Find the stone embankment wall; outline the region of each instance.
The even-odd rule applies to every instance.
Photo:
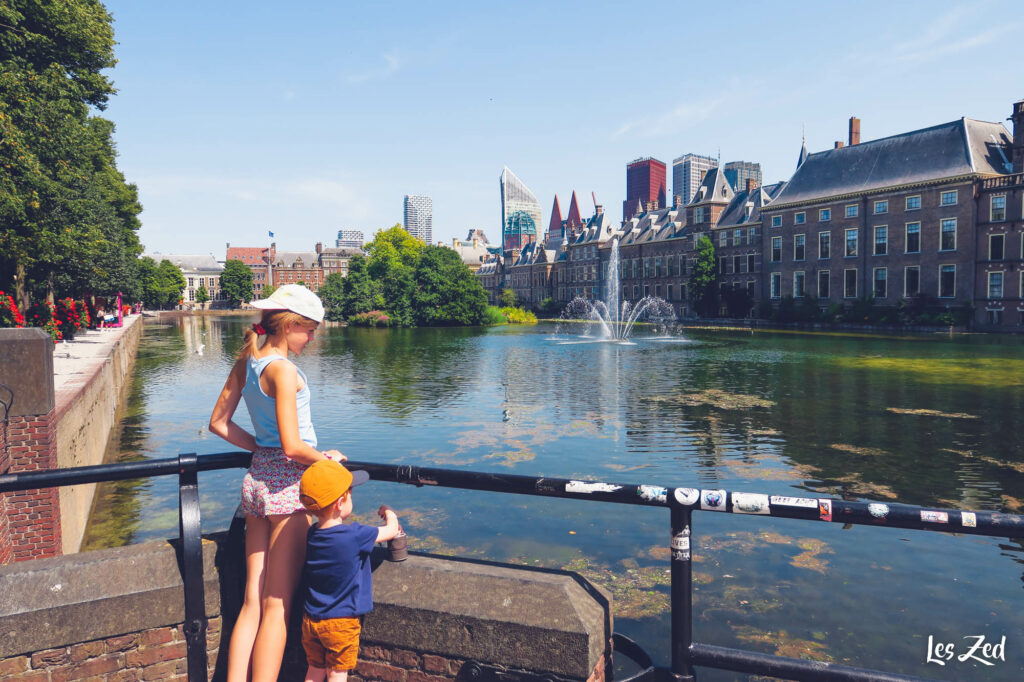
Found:
[[[412,555],[403,563],[386,562],[380,549],[373,555],[375,609],[364,618],[361,657],[352,682],[449,682],[459,676],[468,662],[592,682],[603,682],[610,654],[611,608],[608,596],[575,574],[454,559]],[[182,587],[175,548],[165,541],[0,566],[0,678],[7,680],[186,680],[186,647],[181,625],[184,620]],[[243,555],[238,546],[221,533],[204,541],[204,574],[207,618],[208,671],[212,680],[223,680],[226,672],[226,646],[242,588]],[[298,612],[293,619],[280,681],[303,680],[306,665],[298,637]]]
[[[55,346],[48,335],[38,329],[0,329],[0,382],[11,389],[13,398],[6,429],[0,428],[0,474],[100,464],[130,376],[142,330],[141,317],[126,318],[125,327],[116,331],[90,333],[71,343]],[[0,495],[0,564],[76,552],[80,547],[96,487],[91,484],[54,489],[38,489]],[[80,356],[69,363],[68,372],[55,389],[54,374],[54,353]],[[8,393],[0,389],[0,400],[9,401]]]

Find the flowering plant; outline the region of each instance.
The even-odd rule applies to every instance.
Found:
[[[73,339],[76,332],[80,330],[81,326],[79,320],[79,316],[75,301],[69,297],[62,299],[58,299],[55,306],[56,320],[63,338],[69,340]]]
[[[78,323],[80,329],[84,328],[86,329],[90,328],[92,322],[86,301],[75,301],[75,307],[78,313]]]
[[[0,291],[0,328],[9,327],[20,328],[25,326],[25,322],[24,317],[18,309],[12,297],[3,291]]]
[[[29,308],[26,314],[28,325],[41,328],[49,334],[55,343],[63,338],[56,319],[54,305],[45,300],[39,302],[33,303]]]

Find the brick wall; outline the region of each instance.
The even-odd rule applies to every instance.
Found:
[[[6,518],[9,525],[7,551],[0,550],[0,556],[6,554],[6,562],[57,556],[61,554],[61,531],[58,489],[47,489],[35,489],[5,494]],[[51,428],[53,413],[52,409],[48,414],[10,417],[7,434],[8,442],[9,464],[8,473],[13,473],[56,468],[56,448],[55,429]]]
[[[0,679],[16,682],[46,682],[84,680],[107,680],[111,682],[130,682],[156,680],[165,681],[187,681],[186,645],[181,626],[172,627],[159,627],[138,632],[54,648],[0,660]],[[220,639],[221,618],[210,618],[207,635],[208,658],[209,662],[208,673],[212,678]]]
[[[12,561],[13,549],[10,540],[10,526],[7,511],[7,504],[6,495],[0,494],[0,565],[6,564]],[[0,475],[8,473],[10,462],[6,438],[6,431],[0,423]]]

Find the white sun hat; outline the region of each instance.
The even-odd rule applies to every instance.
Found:
[[[304,286],[296,284],[286,284],[277,289],[267,298],[253,301],[251,305],[257,309],[280,310],[289,310],[319,323],[324,319],[324,308],[320,299],[317,295]]]

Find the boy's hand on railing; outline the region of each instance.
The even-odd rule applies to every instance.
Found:
[[[382,519],[387,520],[387,512],[390,512],[397,517],[397,515],[392,508],[385,504],[380,506],[378,510],[378,514]]]

